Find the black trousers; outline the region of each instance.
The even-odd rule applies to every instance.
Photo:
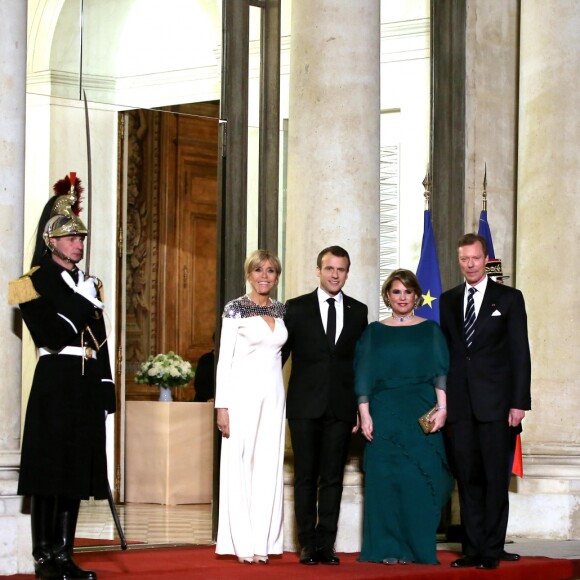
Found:
[[[451,446],[458,485],[462,526],[464,530],[464,554],[471,557],[484,557],[498,559],[504,547],[509,511],[509,480],[506,476],[513,447],[513,433],[506,420],[493,422],[479,422],[473,419],[453,423],[451,431]]]
[[[343,476],[352,428],[352,424],[335,418],[331,411],[317,419],[288,419],[294,458],[294,501],[299,543],[303,547],[318,548],[333,547],[336,539],[337,529],[343,485]]]

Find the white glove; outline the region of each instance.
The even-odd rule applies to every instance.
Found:
[[[84,296],[87,295],[96,298],[98,294],[98,288],[97,279],[89,276],[85,278],[85,274],[82,270],[78,269],[77,278],[78,278],[77,287],[79,293]],[[93,286],[89,285],[92,280]],[[86,288],[86,292],[82,289],[82,288]]]
[[[95,278],[89,277],[85,279],[83,273],[79,271],[79,282],[76,286],[72,277],[68,271],[62,271],[61,276],[66,284],[74,291],[93,304],[98,309],[104,309],[104,305],[101,301],[97,299],[97,291]]]
[[[93,298],[97,298],[97,291],[95,279],[91,277],[86,278],[81,282],[79,276],[79,281],[77,285],[77,292],[87,299]]]

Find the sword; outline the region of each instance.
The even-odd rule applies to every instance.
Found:
[[[114,500],[112,494],[110,486],[107,483],[108,502],[118,534],[120,538],[121,546],[122,551],[128,548],[124,533],[122,529],[119,517]]]
[[[85,116],[86,132],[87,158],[87,184],[86,188],[88,201],[87,202],[87,216],[86,220],[88,233],[87,233],[85,245],[85,270],[87,275],[89,275],[90,269],[90,247],[91,237],[92,201],[92,164],[91,147],[90,130],[89,115],[86,91],[83,90]]]

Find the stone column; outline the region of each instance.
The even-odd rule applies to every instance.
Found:
[[[3,274],[0,290],[0,356],[3,378],[0,382],[0,468],[0,576],[33,571],[30,553],[29,518],[21,515],[22,498],[16,495],[20,454],[21,402],[21,324],[17,309],[7,304],[7,283],[9,279],[16,278],[22,274],[24,195],[26,48],[27,3],[20,0],[4,0],[0,5],[0,76],[2,83],[0,94],[0,208],[0,230],[3,234],[0,252],[0,270]]]
[[[580,222],[578,148],[580,144],[580,93],[577,88],[580,75],[580,52],[578,48],[578,31],[580,27],[580,4],[575,0],[527,0],[521,3],[520,93],[516,266],[516,284],[523,292],[526,300],[532,355],[532,411],[523,422],[524,479],[518,481],[518,494],[513,494],[510,527],[512,533],[565,540],[580,538],[580,447],[578,433],[580,360],[578,356],[578,337],[580,318],[580,296],[577,267],[580,262],[580,240],[577,227]]]
[[[466,33],[465,162],[465,232],[478,231],[482,201],[484,173],[487,164],[487,208],[496,257],[502,259],[503,272],[512,277],[515,239],[515,197],[517,170],[517,110],[514,105],[517,101],[519,0],[469,0],[466,7]],[[453,245],[453,258],[457,253]],[[513,277],[506,282],[511,285]]]
[[[369,319],[377,319],[379,298],[379,224],[380,0],[356,2],[349,0],[293,0],[292,13],[286,230],[286,245],[292,257],[285,260],[285,297],[290,298],[313,290],[319,284],[315,272],[317,254],[324,247],[337,244],[344,247],[350,253],[352,264],[345,292],[369,305]],[[338,551],[356,551],[360,549],[362,511],[361,506],[361,477],[355,463],[349,463],[347,470],[337,545]],[[285,549],[295,549],[291,462],[287,463],[285,519]]]
[[[327,245],[342,245],[351,255],[352,269],[344,291],[367,303],[376,316],[379,245],[379,117],[380,23],[379,0],[353,2],[349,0],[294,0],[292,7],[291,60],[289,114],[286,243],[293,257],[285,263],[286,279],[286,296],[291,297],[313,289],[317,282],[314,271],[318,252]]]

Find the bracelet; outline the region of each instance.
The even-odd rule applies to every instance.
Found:
[[[443,405],[442,406],[438,406],[438,410],[447,410],[447,406]]]

